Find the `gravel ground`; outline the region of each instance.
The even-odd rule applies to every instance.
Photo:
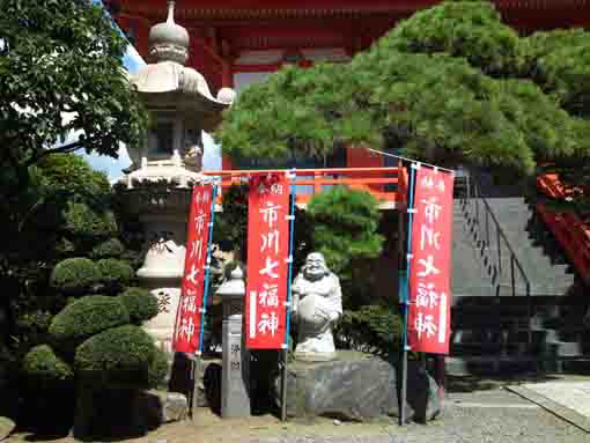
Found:
[[[185,422],[166,425],[151,433],[146,437],[126,441],[140,443],[199,443],[222,442],[279,443],[393,443],[457,443],[461,442],[478,443],[494,442],[511,443],[583,443],[590,443],[589,434],[520,397],[500,387],[494,387],[488,390],[463,393],[451,393],[447,398],[442,416],[426,425],[412,423],[401,428],[388,419],[373,423],[342,423],[324,418],[311,424],[294,422],[282,423],[272,416],[253,417],[246,420],[223,420],[204,409],[199,410],[198,423]],[[31,441],[24,434],[9,438],[9,442]],[[71,442],[74,440],[61,438],[52,442]]]
[[[224,421],[211,417],[203,418],[202,427],[198,425],[189,429],[171,429],[180,424],[162,428],[144,442],[151,443],[222,442],[281,443],[429,443],[435,442],[448,443],[473,443],[498,442],[507,443],[550,443],[590,443],[590,435],[539,407],[501,388],[484,391],[449,394],[443,414],[439,419],[426,425],[412,424],[400,428],[389,421],[368,424],[350,423],[335,424],[333,420],[322,420],[313,424],[293,423],[283,424],[270,417],[256,417],[260,423]]]

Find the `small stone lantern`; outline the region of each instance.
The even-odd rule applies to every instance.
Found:
[[[133,163],[119,183],[119,190],[127,213],[141,221],[146,241],[146,253],[143,265],[137,273],[142,285],[147,288],[159,299],[160,313],[145,326],[163,350],[170,350],[184,267],[186,235],[192,184],[202,181],[201,166],[203,151],[201,131],[212,131],[221,120],[221,112],[231,104],[235,96],[234,90],[222,88],[214,99],[204,77],[194,69],[183,66],[188,58],[189,36],[187,30],[174,22],[174,2],[170,1],[167,21],[153,26],[149,36],[150,47],[149,54],[152,62],[129,79],[151,115],[151,123],[142,146],[127,147],[128,153]]]
[[[249,353],[245,350],[242,333],[243,323],[245,287],[242,270],[238,265],[229,275],[228,279],[217,289],[217,295],[221,296],[223,309],[222,344],[222,379],[221,402],[221,417],[226,418],[248,417],[251,412],[248,382],[249,378]]]

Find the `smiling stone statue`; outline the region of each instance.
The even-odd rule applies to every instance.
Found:
[[[295,350],[295,357],[300,360],[313,361],[325,361],[335,359],[336,353],[332,331],[333,324],[337,322],[342,314],[341,288],[338,277],[329,270],[321,253],[315,252],[309,254],[302,269],[293,282],[293,315],[298,324],[298,343]]]

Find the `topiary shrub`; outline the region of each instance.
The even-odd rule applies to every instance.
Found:
[[[134,387],[147,387],[149,380],[149,368],[154,362],[156,353],[156,348],[152,338],[140,327],[132,325],[125,325],[107,330],[86,340],[77,348],[75,356],[75,370],[87,381],[111,387],[117,386]],[[154,378],[158,372],[159,362],[153,369]]]
[[[37,379],[49,382],[56,381],[65,381],[70,380],[73,376],[72,368],[55,354],[53,350],[47,345],[40,345],[31,349],[26,355],[23,360],[23,369],[26,374]]]
[[[156,316],[159,310],[158,301],[156,297],[152,295],[149,291],[142,288],[132,287],[126,289],[124,293],[118,297],[125,306],[129,314],[131,322],[135,324],[139,324]]]
[[[101,277],[102,281],[109,285],[122,285],[132,280],[135,276],[133,268],[127,263],[121,260],[110,258],[98,260],[97,264]]]
[[[129,323],[129,315],[121,300],[116,297],[94,295],[84,297],[68,305],[54,317],[49,328],[49,333],[59,342],[63,344],[76,344],[92,335],[113,327]]]
[[[99,269],[95,263],[89,259],[85,258],[69,258],[58,263],[53,270],[50,279],[51,286],[63,292],[72,293],[79,293],[87,290],[100,281],[101,275]]]
[[[111,238],[101,243],[94,247],[90,253],[90,256],[95,259],[110,258],[118,258],[125,252],[125,248],[119,239]]]
[[[149,388],[153,389],[160,388],[164,388],[163,383],[167,375],[169,366],[168,361],[168,356],[165,352],[158,348],[155,348],[154,358],[148,368],[148,384]]]
[[[80,237],[84,238],[109,237],[117,234],[117,226],[113,211],[98,211],[85,203],[79,202],[68,202],[67,208],[64,213],[65,221],[65,228],[69,233],[75,237]]]

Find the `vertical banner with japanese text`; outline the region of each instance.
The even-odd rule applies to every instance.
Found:
[[[200,184],[193,187],[188,224],[187,237],[187,246],[185,258],[184,272],[173,340],[173,349],[177,352],[196,353],[200,348],[200,329],[202,317],[204,286],[208,252],[209,234],[209,225],[211,218],[213,184]]]
[[[289,183],[285,174],[276,174],[269,176],[256,176],[251,179],[248,200],[248,256],[247,283],[245,305],[245,319],[246,347],[250,349],[281,349],[285,341],[287,284],[289,244]]]
[[[453,193],[454,174],[423,166],[416,171],[414,202],[415,211],[412,225],[411,270],[409,278],[410,292],[410,306],[408,328],[408,339],[412,351],[441,354],[448,354],[449,350],[451,296],[450,289]]]

